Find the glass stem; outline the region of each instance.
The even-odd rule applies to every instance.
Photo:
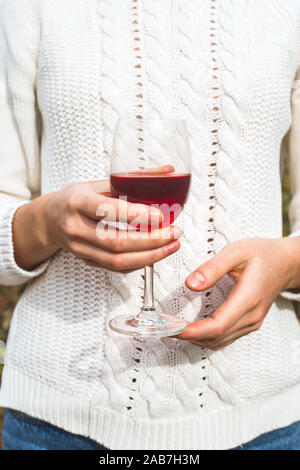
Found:
[[[154,270],[153,265],[149,266],[146,266],[144,270],[144,290],[143,305],[139,316],[145,318],[153,319],[160,318],[156,311],[154,303]]]

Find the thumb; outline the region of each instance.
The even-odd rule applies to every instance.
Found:
[[[203,264],[186,279],[186,285],[190,290],[197,291],[203,291],[208,289],[218,282],[225,274],[229,273],[246,261],[246,254],[242,245],[237,244],[228,245],[224,248],[215,256],[211,259]]]

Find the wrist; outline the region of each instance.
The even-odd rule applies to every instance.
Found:
[[[287,281],[285,286],[285,290],[296,291],[300,291],[300,237],[287,237],[282,239],[284,246],[284,261],[286,266],[287,276]]]
[[[34,269],[57,252],[60,248],[52,235],[52,230],[50,230],[50,224],[47,217],[48,196],[43,196],[31,202],[20,207],[16,212],[13,221],[13,237],[15,261],[24,270],[30,271]]]
[[[61,248],[57,235],[57,231],[55,217],[55,205],[53,200],[55,192],[51,194],[48,194],[41,197],[32,202],[32,206],[33,224],[35,228],[38,239],[40,245],[43,249],[47,249],[53,254]]]

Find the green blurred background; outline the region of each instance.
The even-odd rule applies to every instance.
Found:
[[[8,287],[0,286],[0,341],[6,341],[8,331],[11,317],[14,308],[21,292],[22,288],[18,287]],[[288,209],[290,198],[289,181],[286,173],[283,179],[283,217],[284,235],[289,235]],[[3,415],[3,411],[0,407],[0,430],[1,428],[2,421]],[[1,378],[2,367],[0,363],[0,376]],[[1,443],[0,446],[1,449]]]

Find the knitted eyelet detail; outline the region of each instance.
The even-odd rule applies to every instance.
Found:
[[[133,358],[134,366],[131,373],[130,378],[129,391],[128,402],[126,406],[126,408],[128,411],[132,410],[135,398],[134,396],[136,391],[137,391],[137,387],[138,375],[140,371],[139,369],[139,365],[141,361],[141,357],[143,352],[142,345],[142,340],[138,338],[133,338],[133,341],[135,345],[135,353]]]
[[[209,166],[208,179],[209,215],[207,233],[207,254],[210,259],[216,254],[214,245],[215,239],[215,224],[214,213],[216,205],[216,197],[215,190],[217,171],[217,155],[220,148],[218,131],[219,127],[220,113],[220,99],[219,70],[218,57],[217,20],[217,0],[211,0],[209,23],[209,44],[211,60],[211,75],[212,85],[210,91],[210,102],[213,103],[211,111],[212,113],[212,123],[210,133],[210,145],[211,145]],[[203,318],[207,318],[211,315],[213,288],[204,293],[205,304]],[[206,350],[203,347],[203,355],[201,358],[202,364],[201,368],[202,372],[201,381],[201,387],[207,385],[207,361],[208,359]],[[199,403],[199,407],[202,411],[205,405],[204,401],[205,395],[202,387],[198,393]]]
[[[135,82],[135,90],[134,103],[135,101],[134,117],[136,121],[138,138],[137,139],[137,154],[139,158],[139,168],[143,170],[145,161],[143,144],[144,142],[143,134],[144,104],[143,105],[144,93],[143,89],[144,87],[142,78],[143,70],[143,66],[142,61],[143,57],[142,48],[142,43],[140,33],[140,0],[132,0],[131,13],[130,21],[131,21],[130,27],[132,35],[132,43],[133,63]]]
[[[139,161],[139,169],[143,169],[145,164],[144,149],[143,125],[144,113],[144,95],[143,76],[143,65],[142,61],[143,57],[142,46],[142,42],[140,34],[140,0],[131,0],[130,28],[132,36],[132,63],[134,74],[135,85],[134,88],[134,120],[136,121],[137,139],[137,153]],[[133,340],[135,351],[132,359],[134,364],[130,378],[128,402],[126,406],[127,411],[131,411],[134,405],[135,393],[137,390],[138,375],[140,371],[139,368],[143,351],[142,347],[143,341],[139,338],[133,338]],[[143,289],[144,279],[142,274],[141,278],[142,282],[138,287],[141,291],[143,293]],[[143,301],[143,294],[141,296],[141,301]]]
[[[216,198],[215,189],[217,169],[217,155],[220,148],[218,130],[220,106],[219,65],[218,67],[218,44],[216,23],[217,7],[217,0],[211,0],[210,13],[209,43],[211,60],[211,77],[212,81],[211,94],[211,102],[213,103],[212,112],[213,113],[211,131],[210,130],[211,142],[211,147],[209,169],[208,177],[209,179],[208,185],[209,201],[209,216],[208,223],[207,254],[209,258],[213,257],[215,254],[214,242],[215,230],[214,212],[216,204]],[[206,303],[203,318],[207,318],[210,314],[212,294],[212,290],[210,290],[205,293]]]

